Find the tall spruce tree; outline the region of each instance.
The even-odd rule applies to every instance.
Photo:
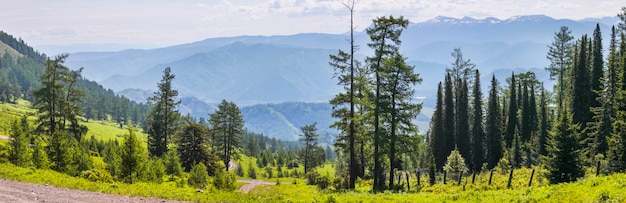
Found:
[[[541,95],[540,100],[540,120],[539,124],[538,141],[538,153],[540,156],[544,156],[548,155],[547,152],[546,148],[550,123],[548,119],[548,115],[546,92],[542,85]]]
[[[149,154],[155,156],[160,157],[167,152],[167,146],[169,143],[169,138],[176,132],[176,121],[180,118],[180,114],[176,108],[180,101],[175,98],[178,96],[178,91],[172,88],[172,82],[175,77],[171,72],[170,66],[164,69],[162,78],[158,85],[158,91],[154,92],[154,96],[150,97],[147,101],[153,105],[146,119],[148,125],[143,129],[146,129],[148,136],[148,144]]]
[[[441,82],[439,82],[438,86],[436,104],[435,111],[432,118],[430,126],[430,144],[433,161],[433,167],[438,168],[442,167],[445,163],[446,155],[446,150],[445,130],[446,126],[444,124],[444,115],[443,113],[444,111],[442,91],[443,91]]]
[[[139,176],[139,171],[143,164],[146,160],[144,149],[138,139],[131,125],[128,125],[128,134],[125,134],[124,137],[123,145],[121,149],[121,176],[127,181],[132,184],[135,180],[134,178]]]
[[[470,152],[471,148],[470,137],[470,127],[469,106],[468,89],[467,80],[466,80],[456,82],[459,83],[456,98],[456,104],[455,119],[456,117],[455,125],[456,129],[454,134],[455,136],[456,146],[460,154],[464,157],[471,158]]]
[[[580,146],[577,137],[578,125],[572,123],[569,117],[570,117],[567,110],[563,108],[563,112],[559,112],[559,119],[555,126],[548,150],[549,155],[548,168],[548,179],[551,183],[572,182],[585,175],[582,165],[580,151]]]
[[[368,64],[374,75],[375,91],[373,101],[374,110],[373,115],[374,119],[373,123],[374,127],[373,132],[373,146],[374,150],[373,155],[374,166],[373,175],[373,191],[381,191],[384,187],[384,179],[382,163],[383,145],[383,129],[381,125],[381,111],[383,95],[382,88],[382,70],[383,60],[393,55],[394,52],[401,43],[400,36],[402,32],[408,25],[408,21],[402,17],[396,18],[392,16],[388,17],[380,17],[373,20],[373,26],[367,29],[366,31],[369,36],[371,41],[368,45],[374,52],[374,56],[366,58]]]
[[[483,120],[483,108],[482,93],[480,85],[480,74],[478,70],[475,70],[474,76],[475,76],[472,94],[473,99],[472,106],[473,114],[472,114],[471,137],[471,144],[472,142],[470,167],[472,171],[477,172],[481,170],[482,165],[485,161],[485,134]]]
[[[452,85],[452,81],[450,74],[447,74],[445,81],[444,92],[444,105],[443,126],[445,126],[443,136],[444,140],[443,155],[442,153],[443,158],[439,159],[441,157],[435,157],[437,164],[439,170],[441,170],[446,161],[447,158],[451,151],[455,149],[456,138],[455,137],[455,112]]]
[[[500,111],[501,111],[499,103],[500,99],[499,98],[498,88],[499,84],[494,75],[492,77],[487,106],[486,114],[485,131],[486,131],[485,138],[485,160],[487,163],[489,169],[495,167],[503,155],[502,124],[502,118]]]
[[[576,57],[576,62],[572,70],[571,87],[572,85],[571,101],[572,123],[580,126],[581,133],[580,138],[583,143],[582,149],[587,149],[588,135],[587,123],[591,121],[593,116],[590,109],[592,90],[590,84],[589,53],[589,46],[590,42],[588,39],[587,35],[583,35],[577,46],[579,48]]]
[[[509,97],[507,117],[506,124],[506,128],[504,133],[504,137],[506,148],[511,148],[513,143],[514,138],[516,129],[518,125],[518,119],[517,115],[518,109],[518,102],[517,100],[518,90],[516,90],[516,86],[518,85],[516,81],[516,77],[513,72],[510,79],[509,89],[510,87],[509,92],[510,96]]]

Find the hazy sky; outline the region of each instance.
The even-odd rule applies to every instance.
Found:
[[[341,2],[346,0],[98,0],[0,0],[0,30],[22,38],[31,45],[62,45],[83,43],[98,44],[110,43],[132,45],[139,47],[149,45],[163,46],[191,42],[213,37],[248,35],[283,35],[306,32],[337,33],[347,32],[349,28],[349,12]],[[421,22],[438,16],[486,18],[491,16],[503,19],[519,15],[543,14],[556,18],[580,19],[590,17],[600,17],[615,16],[626,3],[622,0],[395,0],[357,0],[355,22],[358,30],[366,28],[374,17],[386,15],[404,16],[413,22]]]

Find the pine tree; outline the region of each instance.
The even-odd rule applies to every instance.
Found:
[[[442,150],[443,152],[443,157],[447,157],[451,151],[455,149],[454,143],[456,143],[455,134],[455,122],[454,103],[452,89],[452,83],[451,78],[449,73],[446,77],[444,91],[444,105],[443,126],[445,126],[443,135],[444,141],[444,146]],[[436,156],[436,160],[438,168],[442,168],[445,163],[445,158],[438,160]]]
[[[177,146],[176,148],[180,157],[181,166],[186,170],[184,171],[190,171],[192,167],[202,162],[206,166],[208,165],[209,157],[210,152],[207,146],[208,130],[207,128],[197,123],[194,123],[190,121],[190,123],[182,129],[182,131],[176,134],[176,140]]]
[[[36,139],[34,143],[33,157],[32,158],[34,166],[38,169],[49,169],[50,165],[47,153],[46,154],[44,143],[38,139]]]
[[[558,109],[561,109],[564,99],[566,87],[565,81],[567,76],[566,75],[570,64],[572,60],[570,52],[573,46],[571,41],[575,38],[571,34],[571,32],[567,26],[562,26],[559,31],[555,33],[554,40],[550,46],[546,58],[551,61],[550,66],[546,68],[550,73],[551,79],[558,78],[558,84],[557,99]]]
[[[437,168],[441,168],[445,162],[446,153],[445,148],[446,144],[445,135],[445,128],[443,120],[443,114],[444,108],[442,100],[442,85],[439,81],[438,87],[436,104],[435,111],[433,115],[430,127],[430,150],[432,154],[434,160],[433,167]],[[436,160],[440,162],[436,162]]]
[[[384,59],[392,55],[397,48],[401,44],[400,37],[402,32],[408,25],[408,21],[402,17],[396,18],[390,16],[388,17],[381,17],[374,19],[373,26],[367,29],[366,31],[369,36],[371,41],[368,45],[374,52],[374,56],[366,59],[367,62],[374,75],[375,81],[375,91],[373,101],[374,110],[373,115],[374,119],[373,123],[374,127],[373,131],[373,146],[374,150],[373,155],[374,166],[373,175],[373,191],[381,191],[384,187],[384,179],[382,163],[383,148],[382,129],[380,125],[381,121],[381,112],[383,93],[381,89],[382,83],[382,65]]]
[[[546,92],[543,88],[543,83],[542,85],[541,95],[540,102],[540,118],[538,138],[538,153],[540,156],[544,156],[548,155],[547,152],[546,148],[548,136],[550,122],[549,122],[547,114],[548,114],[547,110],[547,99],[545,93]]]
[[[168,67],[164,70],[162,79],[158,84],[158,91],[154,92],[154,95],[147,100],[154,105],[147,117],[148,126],[144,127],[148,135],[148,146],[149,154],[155,156],[160,157],[167,152],[167,146],[169,143],[169,138],[176,132],[176,122],[181,117],[177,109],[176,111],[176,107],[181,101],[175,99],[178,95],[178,91],[172,88],[172,82],[176,75],[171,74],[171,69]]]
[[[165,170],[166,174],[170,175],[170,180],[173,180],[174,176],[181,176],[183,170],[181,166],[180,157],[177,151],[178,150],[168,150],[168,151],[165,155],[164,162]]]
[[[388,104],[383,107],[386,117],[385,121],[389,127],[388,142],[389,170],[389,177],[395,177],[394,173],[399,164],[397,154],[409,151],[406,147],[401,147],[412,139],[411,135],[418,130],[412,121],[420,112],[422,105],[411,101],[414,94],[414,86],[422,81],[418,74],[413,72],[414,67],[407,65],[403,56],[397,51],[393,57],[385,59],[383,63],[383,69],[384,73],[382,89],[388,96],[384,103]],[[389,188],[393,187],[393,178],[389,178]]]
[[[317,138],[319,135],[317,132],[316,123],[312,123],[314,124],[306,125],[301,127],[303,134],[299,135],[301,136],[300,141],[304,142],[304,153],[302,159],[303,157],[304,173],[306,174],[312,169],[316,167],[315,162],[314,160],[316,155],[313,153],[313,149],[317,146]]]
[[[473,90],[472,92],[473,96],[473,111],[472,120],[473,122],[471,131],[472,139],[471,160],[470,165],[473,171],[477,172],[481,170],[482,165],[485,161],[485,134],[483,123],[483,113],[482,94],[480,84],[480,74],[478,70],[475,70],[475,75]]]
[[[27,117],[23,116],[20,123],[18,120],[14,120],[13,124],[11,128],[11,142],[9,154],[9,159],[14,165],[22,167],[27,167],[31,165],[31,150],[29,147],[29,140],[27,136],[29,129],[29,125],[27,121]]]
[[[133,178],[138,176],[138,172],[142,166],[143,162],[147,160],[146,159],[143,149],[131,125],[128,125],[128,134],[125,134],[124,137],[123,145],[121,149],[121,176],[125,178],[128,182],[132,184],[135,180]]]
[[[549,154],[548,169],[548,178],[551,183],[572,182],[585,175],[582,165],[580,152],[580,148],[577,137],[578,125],[572,124],[567,110],[565,108],[563,112],[559,112],[559,120],[556,124],[552,134],[552,140],[550,140],[550,146],[548,149]]]
[[[592,155],[602,154],[606,155],[608,148],[608,140],[613,130],[612,121],[616,116],[616,112],[615,105],[618,89],[617,75],[616,71],[619,65],[619,62],[617,50],[616,31],[614,25],[612,29],[608,60],[607,67],[607,71],[603,80],[604,80],[606,89],[601,92],[600,96],[596,98],[601,104],[600,108],[593,109],[595,125],[595,135]]]
[[[500,112],[498,92],[498,82],[493,74],[491,82],[491,88],[489,94],[487,106],[486,124],[485,128],[486,132],[485,137],[485,160],[487,163],[489,169],[495,167],[498,162],[503,155],[502,152],[503,152],[502,129],[502,117]]]
[[[218,109],[214,113],[210,114],[210,118],[209,122],[212,128],[212,132],[215,138],[212,142],[216,153],[219,153],[220,157],[225,164],[227,164],[234,158],[238,158],[238,149],[241,148],[242,137],[244,133],[244,126],[243,115],[235,103],[224,100],[218,105]]]
[[[516,78],[514,73],[512,73],[510,80],[511,81],[509,85],[510,89],[509,94],[510,92],[508,110],[507,114],[506,127],[504,137],[505,143],[507,148],[512,148],[513,140],[515,135],[515,131],[517,127],[518,120],[517,116],[518,106],[517,96],[518,92],[516,89],[517,84],[515,78]]]
[[[581,133],[580,140],[584,143],[582,148],[586,150],[588,140],[587,133],[587,123],[592,121],[592,115],[590,109],[591,92],[589,62],[588,48],[589,41],[586,35],[583,35],[580,41],[579,51],[576,56],[577,60],[573,68],[571,81],[572,85],[571,101],[572,119],[572,123],[580,126]]]
[[[604,89],[604,82],[602,81],[604,77],[604,58],[602,46],[602,35],[600,29],[599,22],[594,30],[593,39],[592,62],[590,84],[591,88],[590,103],[590,108],[597,108],[601,107],[601,101],[595,98],[600,98],[600,95]]]
[[[455,136],[456,146],[460,154],[464,157],[471,157],[470,153],[471,147],[470,133],[470,129],[469,120],[470,122],[469,111],[468,94],[467,79],[462,81],[457,81],[461,85],[457,86],[458,90],[458,95],[456,95],[456,117],[455,126],[456,128],[455,132]]]

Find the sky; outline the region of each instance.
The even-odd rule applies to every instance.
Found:
[[[21,38],[32,46],[84,44],[117,44],[138,48],[159,47],[193,42],[209,38],[248,35],[286,35],[311,32],[322,33],[344,33],[349,31],[350,21],[349,10],[343,5],[350,0],[54,0],[0,0],[0,30]],[[438,16],[444,16],[461,18],[467,16],[479,19],[490,17],[505,19],[520,15],[544,14],[559,19],[565,18],[572,19],[594,18],[615,16],[626,3],[622,0],[433,0],[356,0],[355,9],[355,26],[357,30],[362,30],[369,25],[373,18],[386,15],[403,16],[413,22],[423,22]]]

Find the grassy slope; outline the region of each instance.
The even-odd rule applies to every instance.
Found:
[[[0,56],[4,55],[7,51],[11,56],[16,57],[21,56],[21,54],[14,49],[10,47],[10,46],[6,44],[1,41],[0,42]]]
[[[325,201],[332,197],[340,202],[480,202],[591,202],[607,199],[619,202],[626,201],[626,174],[620,174],[597,178],[590,175],[584,180],[574,183],[551,185],[547,185],[545,178],[539,178],[543,172],[539,171],[531,187],[527,187],[530,170],[526,169],[516,170],[513,182],[513,189],[506,189],[507,173],[495,173],[494,178],[494,183],[490,186],[486,184],[488,178],[487,174],[477,176],[477,183],[464,186],[456,186],[453,180],[446,185],[416,187],[417,181],[414,176],[411,180],[412,190],[407,193],[394,193],[372,194],[367,192],[371,187],[371,181],[359,181],[356,192],[340,193],[320,191],[314,186],[304,185],[305,179],[279,178],[282,184],[278,186],[263,186],[254,190],[258,194],[254,195],[242,194],[238,192],[225,192],[209,188],[202,194],[189,187],[177,188],[174,182],[166,182],[162,184],[146,183],[138,183],[131,185],[120,183],[98,183],[48,170],[37,170],[16,167],[7,163],[1,163],[0,168],[0,177],[20,181],[40,183],[46,183],[63,187],[117,194],[136,196],[153,196],[162,198],[206,202],[226,201],[241,202],[260,201],[283,202],[287,201],[300,202]],[[1,111],[0,118],[0,134],[8,134],[10,123],[15,119],[27,113],[33,113],[27,102],[20,101],[18,105],[6,104],[0,104]],[[88,136],[94,135],[98,139],[115,139],[128,132],[114,123],[99,121],[84,122],[89,128]],[[261,169],[256,166],[256,158],[242,156],[236,162],[243,167],[246,175],[243,179],[248,179],[247,170],[251,162],[257,173],[257,179],[269,181],[276,181],[276,167],[271,168],[274,178],[266,178],[265,169]],[[325,164],[317,168],[320,175],[335,177],[333,164]],[[0,145],[7,146],[7,141],[0,141]],[[304,168],[300,167],[289,171],[297,170],[302,172]],[[140,132],[141,137],[145,140],[146,135]],[[421,180],[424,184],[427,180],[424,176]],[[284,182],[292,183],[294,180],[298,184],[285,184]]]

